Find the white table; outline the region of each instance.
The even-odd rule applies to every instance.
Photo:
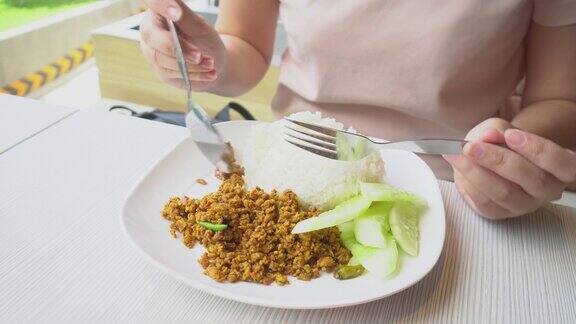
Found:
[[[78,323],[91,322],[114,323],[181,322],[198,323],[380,323],[388,321],[520,323],[536,322],[575,323],[576,316],[576,209],[551,205],[529,216],[505,222],[489,222],[475,215],[458,196],[452,183],[440,182],[447,210],[447,227],[445,248],[436,268],[417,285],[389,298],[363,305],[339,309],[306,311],[273,309],[243,304],[215,297],[188,287],[145,262],[121,233],[119,217],[126,195],[151,166],[187,135],[183,128],[96,111],[83,110],[65,119],[1,155],[0,164],[0,323],[39,322]]]
[[[75,112],[76,110],[70,108],[57,106],[49,106],[38,101],[10,95],[0,94],[0,154],[1,154],[16,145],[35,135],[66,117]]]

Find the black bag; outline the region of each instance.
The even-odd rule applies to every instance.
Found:
[[[171,112],[156,110],[149,112],[138,113],[130,108],[123,106],[114,106],[109,109],[109,111],[125,111],[132,116],[166,123],[181,126],[185,126],[185,113]],[[246,120],[256,120],[254,116],[243,106],[235,102],[230,102],[216,114],[214,119],[216,123],[226,121],[230,121],[230,109],[241,115]]]

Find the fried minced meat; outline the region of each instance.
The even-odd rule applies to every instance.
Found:
[[[318,215],[318,211],[312,210],[307,211],[300,209],[296,195],[289,190],[281,194],[275,191],[267,193],[260,189],[246,190],[243,178],[241,173],[233,173],[223,181],[218,190],[199,199],[181,198],[175,197],[170,199],[163,209],[162,216],[171,222],[170,231],[175,238],[180,236],[187,247],[192,248],[196,243],[200,243],[207,249],[198,261],[204,269],[204,273],[219,282],[229,282],[246,281],[267,284],[275,282],[281,286],[288,283],[288,276],[293,276],[301,280],[309,280],[320,276],[321,271],[331,272],[339,265],[347,264],[351,256],[350,252],[341,244],[338,228],[329,228],[302,234],[291,234],[292,228],[301,220]],[[196,222],[199,221],[229,225],[225,230],[217,232],[205,228]]]

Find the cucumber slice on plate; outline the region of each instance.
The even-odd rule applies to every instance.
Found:
[[[389,217],[390,211],[394,204],[390,202],[373,202],[371,206],[362,216],[369,217],[374,217],[380,224],[383,228],[384,232],[389,232],[390,230],[389,221]]]
[[[374,249],[378,251],[364,255],[358,254],[360,263],[366,270],[377,277],[384,278],[395,272],[398,264],[398,252],[395,240],[392,236],[388,234],[387,239],[386,248]],[[364,247],[364,249],[373,249],[375,248]]]
[[[419,230],[418,226],[419,220],[419,209],[407,203],[398,203],[391,209],[389,221],[392,233],[400,246],[407,254],[414,256],[418,255],[419,245]]]
[[[358,243],[355,238],[354,233],[354,223],[353,221],[349,221],[338,225],[338,229],[340,230],[340,237],[342,242],[347,249],[351,251],[353,245],[358,244]],[[357,257],[356,260],[357,262]]]
[[[425,201],[419,197],[411,193],[401,189],[396,188],[386,184],[380,183],[370,183],[360,182],[360,188],[361,196],[362,196],[372,201],[391,202],[407,202],[419,207],[419,208],[423,208],[427,205]]]
[[[372,203],[372,206],[362,215],[354,219],[354,233],[356,239],[361,245],[379,248],[386,248],[386,234],[390,229],[388,221],[389,214],[392,204],[385,202]]]
[[[346,222],[338,226],[341,232],[341,239],[343,243],[351,252],[353,256],[351,260],[352,262],[361,264],[367,271],[376,276],[381,278],[385,278],[396,270],[398,262],[398,252],[394,238],[388,234],[386,236],[386,248],[381,248],[367,247],[362,245],[355,239],[354,232],[354,226],[353,222]]]
[[[362,215],[354,220],[354,231],[356,240],[361,244],[365,246],[379,248],[386,248],[386,238],[382,227],[379,221],[373,216],[369,217]]]
[[[361,196],[356,196],[340,204],[333,209],[320,214],[316,217],[309,218],[297,223],[292,230],[293,235],[317,230],[338,225],[350,221],[363,213],[370,207],[371,201]]]
[[[361,264],[360,263],[357,257],[352,256],[349,261],[348,264],[349,265],[353,266]]]

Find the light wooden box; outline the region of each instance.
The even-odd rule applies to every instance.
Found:
[[[99,73],[100,88],[102,97],[126,101],[170,111],[185,111],[185,95],[184,91],[165,84],[155,76],[140,50],[140,35],[138,29],[143,14],[139,14],[98,29],[91,34],[95,47],[95,58]],[[270,107],[270,103],[275,92],[277,83],[279,70],[277,65],[283,46],[284,34],[281,29],[277,34],[281,37],[280,42],[277,41],[273,63],[263,80],[252,90],[241,97],[229,98],[206,93],[193,93],[193,99],[211,115],[216,113],[230,101],[238,102],[250,110],[258,120],[269,120],[273,119]],[[206,7],[201,10],[193,8],[211,23],[216,21],[217,12],[215,8]]]

